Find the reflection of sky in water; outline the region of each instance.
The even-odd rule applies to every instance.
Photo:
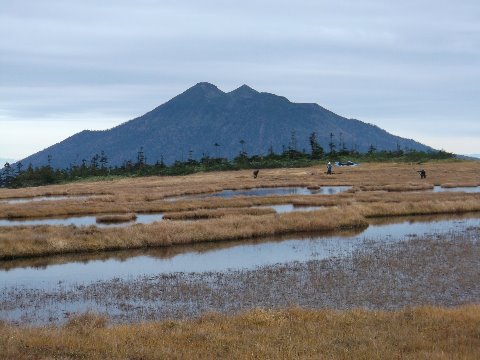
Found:
[[[0,219],[0,226],[22,226],[45,225],[62,225],[66,226],[70,225],[81,226],[87,226],[94,225],[100,227],[111,227],[128,226],[136,223],[141,224],[146,224],[161,220],[163,218],[163,214],[137,214],[137,220],[123,223],[103,224],[96,223],[96,216],[85,216],[62,218],[43,219],[25,220],[14,220]]]
[[[24,198],[8,199],[0,200],[0,202],[5,202],[9,204],[15,204],[32,202],[43,201],[49,201],[70,200],[84,200],[89,198],[91,196],[42,196],[40,197]]]
[[[476,193],[480,192],[480,186],[472,187],[461,187],[447,188],[443,188],[440,186],[434,186],[433,192],[461,192],[472,193]]]
[[[305,187],[289,187],[267,188],[258,188],[242,190],[225,190],[214,193],[193,195],[173,197],[166,198],[165,200],[170,201],[211,198],[219,197],[222,198],[230,198],[236,196],[259,196],[282,195],[312,195],[319,194],[332,195],[349,190],[352,186],[324,186],[319,189],[308,189]]]
[[[292,204],[285,204],[281,205],[275,205],[259,206],[255,208],[270,208],[274,209],[277,213],[287,213],[296,212],[309,211],[313,211],[325,209],[325,207],[315,206],[295,206]]]
[[[240,241],[235,245],[228,248],[213,249],[205,252],[198,252],[192,251],[176,255],[166,259],[147,256],[137,256],[121,260],[116,259],[100,260],[94,260],[84,263],[73,262],[59,265],[50,265],[43,268],[17,268],[8,271],[0,270],[0,288],[18,287],[39,288],[54,288],[62,281],[62,287],[77,283],[88,283],[99,280],[110,280],[114,278],[131,279],[142,275],[153,276],[160,273],[185,272],[206,272],[210,271],[219,272],[231,269],[253,269],[260,266],[297,261],[301,262],[316,259],[323,259],[335,256],[343,256],[350,253],[356,248],[362,245],[365,238],[384,242],[392,242],[404,240],[408,236],[414,234],[419,236],[423,235],[445,233],[452,231],[461,231],[472,226],[480,226],[480,218],[469,219],[447,220],[427,222],[407,222],[383,225],[373,225],[358,235],[346,236],[319,236],[303,238],[293,236],[288,240],[266,242],[254,244],[244,244]]]

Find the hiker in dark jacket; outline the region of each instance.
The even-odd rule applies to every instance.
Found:
[[[332,173],[332,166],[331,162],[328,162],[327,167],[327,174],[331,175]]]

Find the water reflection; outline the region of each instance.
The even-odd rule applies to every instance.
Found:
[[[480,217],[475,217],[424,218],[416,222],[404,217],[401,222],[391,223],[375,223],[363,231],[353,232],[341,232],[301,236],[292,236],[270,239],[202,244],[190,246],[176,246],[161,249],[126,251],[96,255],[68,256],[61,256],[29,261],[21,260],[10,262],[0,262],[2,269],[0,273],[0,288],[21,287],[36,289],[50,289],[61,283],[64,288],[80,283],[88,283],[116,278],[128,279],[140,276],[152,276],[162,273],[185,272],[222,272],[232,269],[252,269],[256,267],[297,261],[301,262],[343,256],[349,254],[363,244],[365,239],[386,242],[398,242],[413,235],[417,236],[443,234],[452,231],[460,232],[470,227],[480,227]]]
[[[333,195],[342,192],[344,192],[352,188],[351,186],[324,186],[317,189],[309,189],[305,187],[282,187],[262,188],[258,188],[242,190],[225,190],[213,193],[170,197],[163,199],[169,201],[187,200],[211,198],[230,198],[236,196],[251,196],[292,195],[316,195],[320,194],[325,195]]]
[[[439,186],[434,186],[433,191],[434,192],[458,192],[475,193],[479,193],[480,191],[480,186],[470,187],[460,187],[446,188]]]
[[[83,195],[81,196],[42,196],[26,198],[16,198],[6,199],[0,200],[0,202],[6,203],[9,204],[18,204],[31,202],[46,201],[50,201],[71,200],[85,200],[91,197],[92,196]]]
[[[318,210],[325,209],[325,207],[319,206],[296,206],[292,204],[284,204],[280,205],[275,205],[259,206],[255,208],[271,208],[277,212],[278,213],[283,213],[300,212],[305,211],[305,212]]]
[[[128,222],[116,223],[96,223],[96,216],[83,216],[59,218],[35,219],[31,220],[9,219],[0,219],[0,226],[5,226],[9,227],[14,226],[29,226],[42,225],[65,226],[73,225],[78,227],[83,226],[89,226],[94,225],[98,227],[123,227],[135,224],[147,224],[162,220],[164,215],[161,213],[155,213],[151,214],[137,214],[137,219]]]

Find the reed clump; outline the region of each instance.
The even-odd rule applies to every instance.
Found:
[[[118,223],[129,222],[133,221],[137,219],[137,215],[133,213],[129,214],[114,214],[98,216],[96,218],[96,222],[99,223]]]
[[[480,182],[473,182],[469,181],[471,182],[455,182],[445,183],[441,184],[441,187],[444,188],[466,187],[475,187],[480,186]]]
[[[270,214],[276,214],[275,210],[268,208],[256,208],[233,208],[207,209],[203,209],[192,211],[174,212],[168,213],[164,215],[164,219],[173,220],[189,220],[208,219],[219,218],[227,216],[236,215],[251,215],[256,216]]]
[[[363,185],[359,186],[360,190],[365,191],[383,191],[394,192],[413,191],[417,191],[432,190],[434,186],[428,183],[408,183],[404,184],[397,184],[375,185]]]
[[[283,359],[300,358],[366,359],[379,358],[426,358],[449,359],[454,358],[477,359],[480,346],[480,308],[477,304],[454,308],[422,307],[391,312],[379,311],[353,310],[340,312],[332,310],[307,310],[295,307],[283,310],[267,310],[259,309],[233,316],[214,314],[207,314],[195,320],[154,322],[127,325],[103,326],[103,318],[97,321],[91,316],[64,327],[21,327],[0,323],[0,345],[3,359],[42,358],[137,359],[179,358],[196,359],[228,358],[232,359],[255,358]]]
[[[360,205],[356,206],[359,212],[364,216],[368,218],[383,217],[417,215],[446,214],[459,214],[480,211],[480,202],[476,199],[468,199],[470,200],[450,201],[446,201],[432,200],[412,202],[411,201],[397,202],[379,202]]]

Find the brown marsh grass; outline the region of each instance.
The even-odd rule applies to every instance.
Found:
[[[477,359],[480,346],[480,308],[477,304],[454,308],[422,307],[391,312],[379,311],[353,310],[341,312],[330,310],[307,310],[296,308],[281,310],[255,310],[234,316],[207,314],[195,320],[152,322],[129,325],[108,326],[104,317],[88,314],[76,316],[63,327],[18,327],[0,323],[0,345],[3,359],[58,358],[121,359],[156,359],[160,358],[197,359],[242,359],[246,358],[277,359],[310,358],[367,359],[405,358],[412,359],[434,358],[439,359]]]
[[[192,211],[174,212],[168,213],[164,215],[164,219],[173,220],[187,220],[210,219],[217,218],[234,215],[254,215],[254,216],[270,214],[276,214],[275,210],[268,208],[259,208],[249,207],[247,208],[231,208],[209,209],[203,209]]]
[[[361,214],[368,218],[373,217],[388,217],[399,216],[418,215],[441,214],[456,214],[467,213],[476,211],[480,211],[480,201],[477,199],[467,199],[469,200],[457,201],[446,201],[432,200],[412,202],[411,201],[395,202],[378,202],[357,206],[357,208]]]

